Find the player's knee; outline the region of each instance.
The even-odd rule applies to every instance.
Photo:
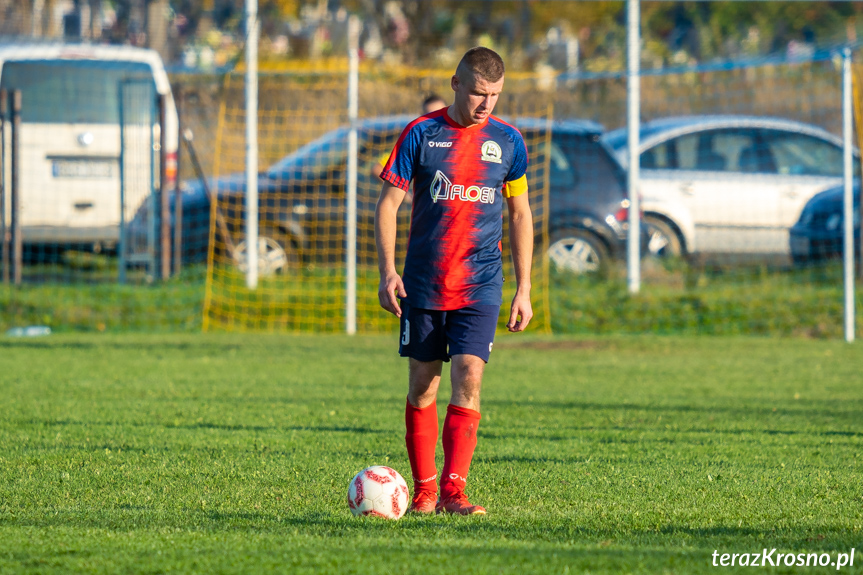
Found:
[[[433,404],[436,400],[437,388],[432,389],[430,387],[422,392],[417,392],[413,389],[409,390],[407,398],[408,401],[413,407],[421,409]]]
[[[415,397],[420,397],[432,394],[436,394],[439,383],[439,378],[434,377],[429,379],[423,378],[412,378],[409,383],[409,395]]]

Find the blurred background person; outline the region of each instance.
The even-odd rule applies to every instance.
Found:
[[[425,115],[440,109],[446,107],[446,103],[442,97],[436,94],[432,93],[425,98],[422,104],[422,114]],[[372,165],[371,170],[372,175],[379,178],[381,172],[388,159],[391,151],[387,151],[381,155],[376,163]]]

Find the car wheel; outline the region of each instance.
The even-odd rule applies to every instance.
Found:
[[[296,268],[299,260],[296,250],[288,236],[279,230],[261,229],[258,235],[258,272],[260,277],[266,277],[278,274],[284,274]],[[244,239],[236,245],[233,253],[235,266],[245,274],[248,270],[247,243]]]
[[[599,272],[606,264],[609,257],[609,251],[603,242],[595,235],[585,230],[569,229],[555,231],[551,236],[548,251],[549,258],[558,271],[563,271],[578,274]]]
[[[663,258],[677,257],[681,256],[683,251],[681,240],[674,228],[666,221],[655,216],[646,215],[643,220],[647,233],[648,238],[647,243],[647,253],[650,257]]]

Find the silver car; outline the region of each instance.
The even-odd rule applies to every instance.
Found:
[[[817,126],[780,118],[726,115],[663,118],[642,124],[640,133],[641,203],[649,233],[648,251],[657,257],[701,253],[767,254],[787,256],[789,252],[789,228],[795,223],[807,201],[817,193],[842,182],[843,170],[841,139]],[[626,127],[606,133],[603,138],[625,168],[628,164]],[[859,173],[859,156],[855,150],[855,173]]]

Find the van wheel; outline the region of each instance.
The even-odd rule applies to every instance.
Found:
[[[681,257],[683,251],[681,240],[677,233],[669,223],[661,218],[655,216],[645,215],[643,220],[643,224],[646,229],[648,238],[647,243],[647,253],[650,257],[661,258]]]
[[[603,242],[595,235],[585,230],[575,229],[562,229],[551,233],[547,255],[558,271],[568,272],[577,274],[590,273],[597,273],[606,266],[609,258],[609,251]]]
[[[266,228],[259,230],[257,247],[258,273],[261,278],[279,274],[285,274],[297,267],[299,260],[297,252],[289,236],[280,230]],[[241,272],[246,273],[248,268],[247,243],[244,239],[236,245],[234,252],[234,263]]]

